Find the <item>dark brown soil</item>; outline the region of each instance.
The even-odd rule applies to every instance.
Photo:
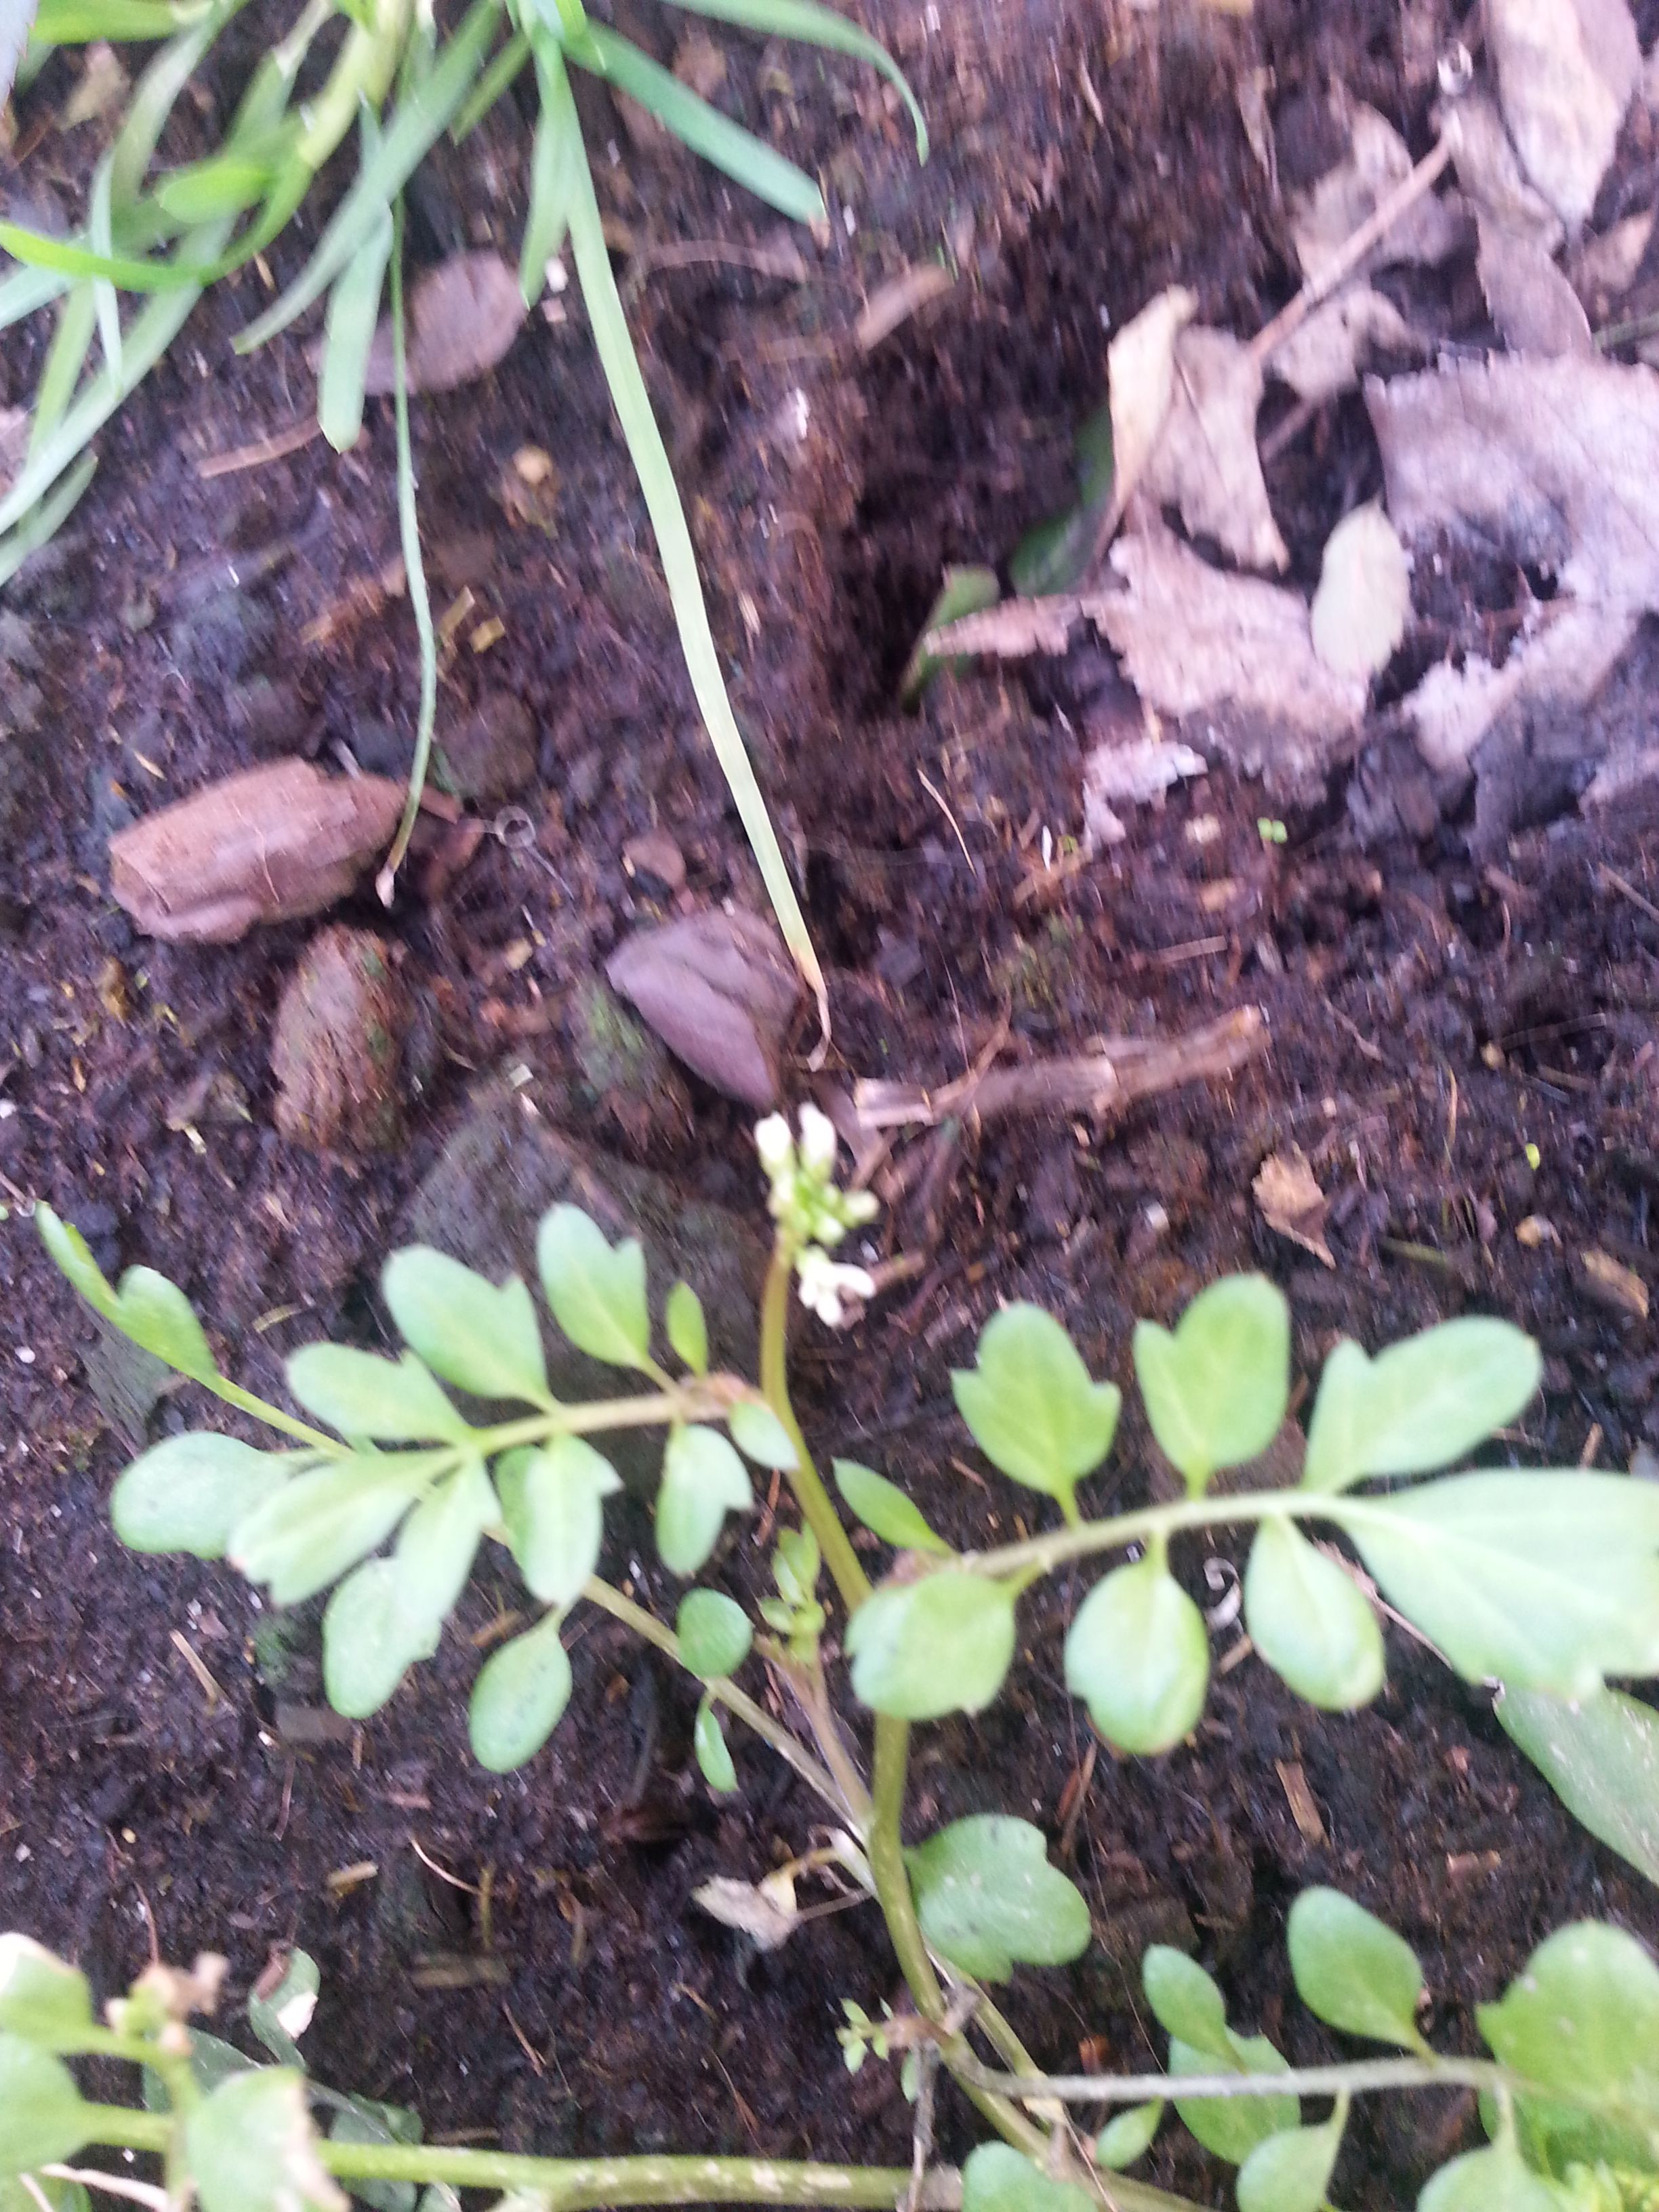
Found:
[[[694,714],[652,547],[578,313],[534,326],[486,383],[416,409],[423,520],[438,608],[473,600],[441,713],[459,720],[487,689],[531,710],[538,775],[523,794],[555,874],[489,840],[441,898],[412,871],[389,919],[364,897],[343,916],[392,935],[413,1002],[404,1142],[379,1155],[320,1156],[277,1136],[268,1062],[276,1005],[312,930],[286,924],[227,950],[138,939],[106,895],[108,833],[213,775],[294,750],[397,773],[413,720],[413,631],[374,583],[396,550],[390,418],[341,460],[316,445],[204,480],[206,456],[304,418],[313,388],[297,337],[239,362],[228,349],[260,295],[251,273],[191,327],[106,437],[97,483],[9,603],[29,623],[43,703],[33,737],[0,747],[0,1914],[121,1985],[155,1944],[229,1952],[238,1988],[295,1941],[319,1956],[325,1997],[309,2041],[325,2078],[420,2108],[431,2134],[552,2153],[670,2146],[908,2157],[896,2085],[872,2066],[848,2082],[833,2032],[843,1996],[875,2011],[896,1978],[868,1911],[817,1920],[782,1952],[752,1955],[688,1905],[714,1871],[754,1876],[808,1844],[817,1808],[752,1742],[737,1744],[742,1794],[714,1805],[690,1756],[693,1698],[618,1629],[583,1616],[572,1636],[577,1693],[551,1747],[520,1776],[471,1764],[465,1694],[511,1577],[491,1570],[465,1600],[440,1658],[362,1729],[320,1740],[314,1612],[272,1619],[228,1571],[131,1556],[105,1499],[132,1441],[86,1318],[40,1254],[28,1200],[65,1212],[112,1268],[143,1260],[178,1279],[200,1305],[228,1367],[276,1389],[281,1358],[326,1331],[369,1333],[373,1275],[399,1216],[490,1071],[507,1070],[545,1121],[758,1218],[745,1115],[677,1078],[641,1101],[595,1077],[582,995],[620,935],[665,904],[623,868],[624,845],[659,824],[678,839],[697,902],[757,900],[753,868]],[[1095,648],[890,702],[945,562],[1000,558],[1065,495],[1074,422],[1099,403],[1105,325],[1177,277],[1211,320],[1249,331],[1290,288],[1281,219],[1241,126],[1241,69],[1273,70],[1288,162],[1333,80],[1393,113],[1420,146],[1428,93],[1402,85],[1394,0],[1259,0],[1254,25],[1173,2],[1163,19],[956,0],[871,7],[914,70],[940,141],[918,176],[898,118],[850,67],[791,59],[797,101],[757,91],[754,50],[733,46],[731,92],[750,120],[785,127],[830,188],[833,239],[803,284],[720,258],[714,242],[776,244],[686,159],[639,143],[602,99],[587,115],[664,416],[764,784],[804,868],[811,921],[830,963],[836,1068],[948,1079],[1006,1018],[1031,1053],[1261,1005],[1270,1055],[1231,1086],[1188,1090],[1097,1130],[1001,1124],[968,1152],[927,1270],[845,1338],[807,1334],[797,1362],[811,1434],[913,1486],[950,1533],[1014,1501],[964,1480],[947,1375],[1001,1299],[1058,1311],[1097,1371],[1122,1377],[1139,1315],[1167,1318],[1218,1273],[1264,1267],[1290,1291],[1300,1371],[1468,1308],[1513,1317],[1547,1355],[1543,1400],[1509,1449],[1534,1463],[1623,1465],[1659,1437],[1651,1332],[1592,1294],[1583,1253],[1596,1247],[1659,1288],[1659,805],[1582,823],[1565,793],[1500,864],[1470,858],[1464,818],[1362,852],[1336,788],[1265,843],[1260,793],[1218,770],[1057,885],[1039,854],[1079,825],[1079,732],[1110,678]],[[1042,1821],[1096,1916],[1080,1965],[1023,1978],[1008,2009],[1043,2060],[1154,2063],[1135,1969],[1153,1939],[1218,1963],[1241,2020],[1312,2058],[1283,1964],[1283,1911],[1301,1886],[1339,1882],[1403,1929],[1425,1957],[1445,2039],[1552,1925],[1607,1914],[1659,1940],[1653,1893],[1588,1839],[1500,1735],[1486,1699],[1392,1634],[1388,1692],[1368,1713],[1327,1720],[1249,1661],[1219,1680],[1194,1743],[1163,1761],[1119,1765],[1062,1692],[1059,1642],[1076,1588],[1030,1614],[1030,1648],[1001,1705],[920,1741],[916,1831],[975,1808]],[[416,218],[428,254],[515,234],[527,139],[511,103],[437,162]],[[1271,482],[1299,570],[1368,488],[1364,418],[1340,409],[1288,450]],[[1352,2134],[1337,2194],[1395,2205],[1474,2129],[1431,2101],[1368,2115]],[[1262,1226],[1249,1184],[1268,1154],[1299,1146],[1331,1198],[1329,1270]],[[947,244],[963,280],[861,360],[848,333],[865,295]],[[606,1566],[665,1613],[676,1595],[626,1504]],[[526,444],[557,471],[550,532],[498,495]],[[1228,2185],[1170,2130],[1155,2178],[1217,2203]],[[22,173],[69,194],[85,157],[50,134]],[[1128,1419],[1099,1497],[1147,1480],[1144,1429]],[[26,396],[39,342],[0,362],[0,403]]]

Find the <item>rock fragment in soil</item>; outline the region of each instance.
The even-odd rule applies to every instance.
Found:
[[[407,995],[393,973],[386,942],[371,933],[332,925],[315,937],[283,994],[274,1029],[270,1065],[278,1088],[273,1118],[283,1136],[318,1149],[380,1151],[394,1147],[403,1133],[400,1078],[403,1036],[409,1024]]]
[[[257,925],[313,915],[346,895],[391,840],[401,810],[404,790],[392,780],[371,776],[331,780],[309,763],[290,759],[234,774],[118,831],[108,840],[112,895],[143,933],[170,941],[230,943]]]
[[[710,910],[635,934],[613,954],[605,971],[609,981],[685,1065],[724,1094],[764,1112],[778,1102],[780,1060],[785,1036],[799,1003],[800,981],[770,923],[749,912]]]
[[[683,888],[686,880],[686,862],[678,843],[668,831],[659,828],[629,839],[622,850],[624,868],[630,877],[651,879],[671,896]]]
[[[401,1218],[397,1243],[428,1243],[498,1281],[509,1271],[536,1282],[536,1230],[545,1210],[564,1201],[584,1208],[612,1241],[637,1236],[644,1245],[653,1316],[675,1279],[686,1279],[704,1304],[714,1365],[754,1377],[757,1354],[757,1310],[769,1245],[751,1224],[721,1207],[691,1200],[665,1178],[575,1143],[527,1110],[525,1094],[492,1086],[481,1094]],[[615,1395],[631,1387],[629,1376],[590,1359],[550,1328],[545,1332],[550,1388],[565,1402]],[[626,1480],[653,1486],[660,1462],[661,1439],[619,1431],[605,1448]]]
[[[448,391],[481,377],[504,358],[517,337],[526,312],[516,272],[496,253],[482,251],[458,253],[422,275],[411,288],[406,362],[407,387],[414,392]],[[394,364],[390,319],[380,325],[369,349],[365,381],[366,393],[384,396],[394,389]]]
[[[536,778],[538,732],[532,715],[520,698],[503,690],[487,691],[473,711],[443,735],[438,748],[443,770],[451,788],[462,799],[481,803],[514,798]]]

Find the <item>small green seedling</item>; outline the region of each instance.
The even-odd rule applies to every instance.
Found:
[[[658,1354],[644,1253],[564,1206],[542,1221],[537,1250],[544,1302],[564,1337],[622,1378],[622,1395],[570,1405],[552,1395],[537,1300],[425,1249],[396,1255],[382,1277],[400,1356],[316,1344],[288,1362],[295,1413],[234,1384],[182,1292],[143,1267],[110,1285],[76,1234],[41,1207],[40,1229],[64,1273],[106,1322],[278,1435],[271,1450],[198,1430],[142,1454],[115,1485],[115,1526],[134,1547],[228,1559],[282,1607],[324,1593],[325,1685],[340,1711],[368,1717],[436,1646],[483,1544],[506,1548],[532,1622],[484,1662],[471,1697],[472,1747],[489,1768],[519,1765],[544,1745],[573,1693],[564,1626],[577,1604],[599,1606],[681,1665],[696,1685],[695,1759],[714,1792],[741,1784],[722,1723],[738,1721],[787,1762],[825,1808],[830,1840],[793,1864],[827,1867],[879,1910],[914,2011],[879,2024],[849,2002],[838,2033],[848,2068],[903,2056],[926,2164],[934,2075],[953,2078],[993,2131],[960,2172],[964,2212],[1090,2212],[1105,2172],[1120,2212],[1183,2204],[1121,2174],[1149,2149],[1169,2105],[1211,2155],[1237,2167],[1240,2212],[1323,2212],[1353,2098],[1382,2089],[1476,2088],[1488,2140],[1443,2165],[1419,2200],[1425,2212],[1630,2212],[1659,2189],[1659,1968],[1631,1936],[1591,1923],[1560,1930],[1479,2023],[1490,2057],[1442,2057],[1422,2034],[1423,1972],[1406,1942],[1336,1891],[1308,1892],[1289,1914],[1290,1963],[1303,2000],[1328,2027],[1398,2053],[1292,2069],[1267,2037],[1231,2026],[1220,1988],[1193,1959],[1154,1948],[1144,1967],[1147,2004],[1170,2039],[1167,2071],[1139,2076],[1043,2076],[988,1990],[1079,1958],[1093,1939],[1087,1900],[1029,1820],[985,1809],[903,1843],[911,1724],[992,1703],[1021,1648],[1021,1607],[1035,1584],[1108,1561],[1064,1632],[1064,1677],[1104,1741],[1127,1755],[1179,1757],[1209,1692],[1210,1632],[1179,1571],[1182,1544],[1240,1532],[1245,1624],[1257,1658],[1312,1705],[1346,1712],[1378,1694],[1387,1654],[1371,1589],[1467,1681],[1504,1684],[1515,1734],[1548,1732],[1552,1701],[1591,1715],[1607,1741],[1638,1740],[1604,1679],[1659,1674],[1659,1486],[1583,1469],[1448,1471],[1522,1413],[1541,1378],[1537,1346],[1503,1320],[1466,1316],[1372,1354],[1345,1340],[1325,1360],[1296,1483],[1261,1487],[1248,1473],[1287,1419],[1292,1341],[1286,1301],[1262,1276],[1224,1278],[1169,1325],[1140,1323],[1132,1356],[1146,1421],[1177,1494],[1095,1515],[1089,1500],[1117,1437],[1121,1401],[1054,1317],[1023,1304],[993,1316],[952,1387],[966,1427],[989,1465],[1052,1512],[1036,1534],[957,1549],[890,1477],[849,1460],[834,1465],[843,1516],[813,1467],[787,1395],[791,1295],[841,1326],[876,1288],[863,1262],[832,1256],[872,1218],[873,1201],[836,1187],[835,1133],[809,1108],[797,1135],[777,1116],[757,1133],[776,1235],[761,1310],[760,1385],[711,1367],[708,1326],[689,1286],[673,1287],[663,1315],[678,1373]],[[702,2202],[892,2204],[910,2185],[906,2172],[688,2156],[586,2163],[316,2135],[305,2077],[287,2063],[199,2090],[179,2037],[185,2013],[138,1990],[97,2028],[82,1978],[12,1936],[0,1948],[0,2174],[45,2174],[91,2142],[163,2151],[211,2212],[337,2211],[339,2182],[500,2187],[565,2204]],[[726,1591],[689,1589],[670,1627],[602,1577],[610,1432],[646,1426],[666,1432],[654,1517],[663,1565],[684,1580],[704,1572],[753,1498],[748,1462],[775,1474],[801,1516],[778,1533],[756,1620]],[[168,2107],[144,2116],[83,2103],[65,2056],[139,2056],[163,2083]],[[874,1738],[867,1771],[836,1712],[836,1643]],[[1551,1751],[1565,1791],[1604,1832],[1617,1822],[1581,1761]],[[742,1686],[759,1665],[787,1692],[793,1726]],[[1060,2114],[1070,2102],[1117,2112],[1089,2144]],[[787,1941],[805,1914],[773,1912],[757,1940]],[[865,1560],[896,1553],[873,1584]]]

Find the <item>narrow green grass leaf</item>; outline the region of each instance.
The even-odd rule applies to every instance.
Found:
[[[198,7],[178,7],[165,0],[40,0],[31,36],[40,45],[76,45],[99,40],[114,42],[167,39],[191,25],[204,11]]]
[[[210,264],[186,264],[179,261],[139,260],[128,256],[102,253],[68,240],[52,238],[0,220],[0,246],[26,265],[72,276],[104,278],[131,291],[163,293],[206,283],[215,274]]]
[[[702,591],[695,550],[665,447],[653,412],[609,258],[599,208],[584,152],[570,207],[570,236],[594,339],[656,536],[691,685],[787,944],[817,999],[823,1035],[829,1035],[828,1000],[823,975],[779,843],[730,704]],[[563,61],[549,46],[549,76],[562,129],[580,139],[580,126]]]
[[[24,265],[11,270],[0,283],[0,329],[6,328],[39,311],[68,289],[70,281],[59,272]]]
[[[213,42],[247,0],[216,0],[216,3],[167,43],[137,78],[108,156],[112,168],[112,208],[125,214],[134,200],[173,107]]]
[[[410,100],[400,105],[386,129],[374,158],[361,167],[356,181],[332,217],[305,269],[268,311],[241,332],[235,342],[238,351],[249,352],[286,327],[330,287],[451,119],[475,82],[497,20],[501,0],[474,0],[458,30],[436,58],[431,74]]]
[[[515,32],[484,70],[470,96],[465,100],[449,127],[452,145],[461,143],[514,82],[532,56],[531,41],[522,32]]]
[[[533,149],[530,206],[520,248],[520,278],[521,293],[527,308],[534,305],[545,286],[547,263],[561,251],[568,230],[571,197],[576,184],[575,169],[582,158],[580,140],[561,126],[556,90],[550,80],[546,60],[539,54],[536,63],[542,103]]]
[[[893,84],[906,101],[915,131],[919,158],[925,162],[929,156],[929,137],[924,113],[903,73],[879,42],[860,27],[813,0],[674,0],[678,8],[760,33],[763,36],[781,38],[845,54],[874,67]]]
[[[324,349],[319,374],[319,422],[326,440],[337,452],[344,453],[356,444],[362,426],[368,360],[374,333],[392,240],[393,226],[389,212],[370,231],[331,290],[325,328]]]
[[[97,323],[106,368],[110,377],[118,379],[121,372],[122,339],[119,303],[114,285],[105,280],[96,280],[93,287]],[[112,216],[112,166],[106,159],[100,162],[94,177],[88,204],[88,240],[94,251],[112,256],[114,250]]]
[[[82,283],[72,287],[61,299],[57,327],[36,391],[28,449],[30,458],[38,453],[59,426],[71,403],[86,363],[98,323],[98,301],[92,283]]]
[[[632,43],[601,24],[591,21],[585,37],[563,40],[566,58],[611,82],[641,103],[689,148],[792,220],[810,223],[823,221],[827,214],[817,182],[763,142],[720,112]]]

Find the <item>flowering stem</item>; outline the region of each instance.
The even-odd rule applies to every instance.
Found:
[[[789,1398],[787,1371],[788,1313],[793,1262],[782,1237],[775,1245],[763,1296],[760,1341],[761,1385],[767,1401],[788,1433],[797,1455],[797,1466],[787,1474],[790,1486],[848,1613],[854,1611],[871,1595],[871,1583],[854,1551],[839,1516],[812,1463]]]

